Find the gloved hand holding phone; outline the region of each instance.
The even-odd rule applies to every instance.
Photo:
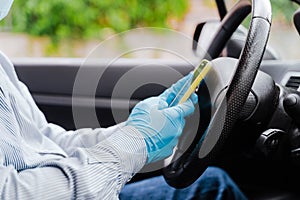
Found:
[[[171,107],[170,105],[173,100],[180,91],[181,91],[185,84],[190,84],[192,80],[193,74],[191,73],[174,84],[167,90],[157,97],[152,97],[139,102],[132,111],[125,125],[131,126],[138,130],[143,136],[146,144],[148,156],[147,163],[151,163],[168,157],[173,153],[173,149],[176,145],[185,125],[185,117],[193,113],[195,109],[194,105],[198,102],[198,96],[194,93],[184,102],[180,104],[173,102]]]

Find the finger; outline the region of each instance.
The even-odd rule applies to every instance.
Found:
[[[178,112],[181,112],[182,116],[185,117],[190,115],[194,112],[195,108],[194,104],[191,99],[188,99],[187,101],[183,103],[176,106],[178,110]]]
[[[141,101],[137,104],[134,106],[133,110],[140,109],[138,110],[143,110],[147,111],[148,110],[152,107],[156,107],[154,106],[158,107],[160,103],[160,98],[156,97],[150,97]]]
[[[195,92],[193,93],[192,94],[190,98],[192,100],[193,104],[199,103],[198,102],[198,96]]]
[[[176,96],[174,93],[170,93],[167,97],[166,100],[165,100],[168,105],[170,105],[172,101],[173,101]]]
[[[184,85],[189,83],[191,82],[192,74],[193,73],[189,73],[189,74],[185,76],[175,83],[169,88],[159,96],[165,99],[166,99],[170,96],[169,95],[173,94],[173,95],[175,94],[176,95]]]
[[[171,86],[171,92],[177,95],[185,93],[189,86],[190,86],[192,79],[193,74],[191,73],[190,73],[184,77]]]
[[[169,104],[168,101],[166,101],[162,99],[159,100],[158,108],[159,110],[163,109],[168,108]]]
[[[172,106],[178,104],[179,101],[182,95],[177,96],[173,93],[171,93],[165,100],[168,105],[169,105],[169,107],[172,102]],[[198,102],[198,98],[197,94],[193,93],[192,93],[191,97],[189,98],[191,98],[193,103],[196,104]],[[175,97],[176,99],[174,102]],[[164,98],[161,99],[164,100]]]
[[[187,116],[188,116],[193,113],[195,109],[194,104],[191,99],[188,99],[187,101],[181,104],[175,105],[177,106],[170,107],[164,110],[171,116],[169,117],[176,118],[183,118]]]

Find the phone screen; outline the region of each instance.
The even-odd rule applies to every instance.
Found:
[[[171,103],[170,106],[173,106],[176,101],[177,101],[179,97],[181,97],[178,103],[179,104],[183,103],[184,102],[190,97],[193,92],[195,92],[199,85],[205,77],[210,70],[212,66],[210,61],[204,59],[204,60],[201,61],[197,68],[196,67],[193,73],[193,77],[191,83],[192,84],[188,84],[189,81],[186,83],[184,85],[177,95]],[[185,93],[182,95],[183,91]]]

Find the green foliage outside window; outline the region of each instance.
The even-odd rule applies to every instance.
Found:
[[[300,6],[290,0],[270,0],[272,8],[272,14],[273,20],[280,21],[288,24],[292,23],[294,11],[295,12],[299,7]],[[249,27],[250,21],[250,16],[248,16],[244,22],[243,21],[244,26]],[[238,1],[236,0],[225,0],[226,3],[232,6],[233,5]],[[206,1],[211,1],[209,0],[208,0]]]
[[[299,6],[295,3],[294,3],[290,0],[271,0],[273,15],[273,16],[278,17],[282,16],[287,22],[292,22],[292,18],[294,13]]]
[[[188,7],[188,0],[15,0],[11,13],[13,30],[19,32],[25,32],[32,35],[41,36],[45,35],[49,36],[55,41],[72,37],[72,39],[97,37],[101,36],[101,30],[105,27],[109,27],[115,32],[119,32],[137,27],[148,26],[155,26],[166,27],[169,19],[178,19],[184,16]]]

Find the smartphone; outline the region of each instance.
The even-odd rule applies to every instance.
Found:
[[[181,97],[178,103],[179,104],[183,103],[184,102],[190,97],[192,93],[196,91],[198,87],[201,82],[205,77],[208,73],[212,67],[211,62],[205,59],[203,60],[202,60],[198,66],[193,72],[193,76],[191,84],[189,84],[189,81],[187,81],[178,93],[174,99],[171,103],[170,106],[173,106],[176,101],[177,101],[179,97]],[[185,93],[182,95],[183,91]]]

